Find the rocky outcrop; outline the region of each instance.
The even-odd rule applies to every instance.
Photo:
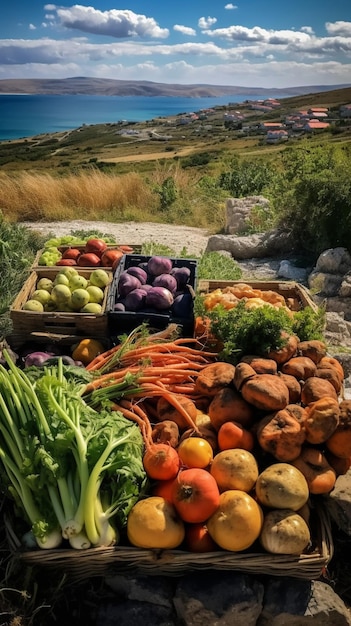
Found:
[[[250,197],[238,198],[228,198],[226,204],[226,219],[225,232],[230,235],[235,234],[239,235],[244,233],[247,231],[252,213],[252,211],[255,207],[259,207],[263,211],[268,209],[269,205],[269,201],[263,196],[248,196]]]
[[[240,260],[254,258],[273,257],[279,255],[285,254],[293,249],[293,243],[289,232],[281,230],[274,230],[267,232],[244,236],[226,235],[225,234],[213,235],[209,237],[207,244],[206,252],[217,251],[229,251],[235,260]]]
[[[322,581],[313,581],[297,579],[289,577],[270,578],[230,572],[198,572],[174,579],[157,576],[145,577],[115,576],[108,579],[107,583],[115,594],[115,598],[104,604],[99,613],[97,626],[112,626],[117,623],[121,626],[143,626],[151,624],[155,626],[289,626],[330,626],[351,626],[350,612],[344,603],[328,584]]]

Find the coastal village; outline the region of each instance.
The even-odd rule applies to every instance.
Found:
[[[347,130],[351,124],[351,103],[342,105],[337,108],[314,106],[307,108],[281,112],[282,103],[274,98],[258,100],[248,100],[242,103],[230,103],[226,106],[219,106],[181,114],[173,117],[155,119],[150,122],[157,125],[167,129],[194,126],[194,132],[206,131],[211,132],[220,125],[228,131],[242,137],[256,135],[262,135],[262,142],[270,144],[283,142],[303,136],[330,131]],[[149,137],[157,141],[169,141],[174,137],[170,134],[155,129],[149,130]],[[129,128],[120,130],[118,134],[138,137],[141,132],[127,123]]]
[[[326,107],[313,107],[303,110],[297,110],[281,117],[280,121],[265,121],[259,122],[249,121],[252,115],[243,112],[243,106],[239,109],[233,109],[229,103],[228,109],[223,114],[223,122],[226,128],[239,131],[241,135],[256,133],[264,134],[266,143],[274,143],[288,140],[292,136],[308,133],[325,131],[331,127],[343,124],[351,119],[351,103],[340,106],[338,110],[330,110]],[[282,104],[277,100],[270,98],[265,100],[248,101],[244,103],[245,108],[252,112],[264,114],[278,111]],[[197,120],[207,119],[216,112],[216,108],[182,116],[177,120],[177,124],[187,124]]]

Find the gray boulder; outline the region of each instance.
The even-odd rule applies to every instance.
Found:
[[[296,580],[287,578],[277,579],[272,578],[266,583],[263,609],[256,626],[309,626],[350,626],[351,622],[350,612],[341,599],[328,584],[321,581],[314,581]]]
[[[264,210],[269,208],[269,201],[262,196],[249,196],[242,198],[228,198],[226,204],[226,219],[225,232],[228,234],[241,234],[246,231],[251,215],[252,210],[255,206],[259,206]]]
[[[184,626],[202,626],[206,625],[227,626],[255,626],[262,609],[262,605],[264,590],[263,584],[258,582],[255,578],[237,573],[225,572],[227,573],[216,572],[214,576],[210,573],[184,576],[178,585],[174,599],[174,603],[177,614]]]
[[[292,241],[289,233],[281,230],[273,230],[265,233],[257,233],[252,235],[239,237],[234,235],[213,235],[209,237],[207,245],[206,252],[224,250],[229,251],[235,260],[255,258],[272,257],[282,254],[286,255],[286,252],[292,250]]]

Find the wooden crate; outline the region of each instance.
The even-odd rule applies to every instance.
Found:
[[[23,310],[23,306],[33,293],[39,279],[44,277],[54,279],[60,269],[59,267],[42,267],[33,270],[10,307],[10,316],[13,328],[12,334],[17,344],[30,340],[43,333],[58,335],[66,335],[102,337],[107,336],[107,323],[106,306],[109,289],[109,285],[105,290],[101,314],[97,314],[73,312],[35,312]],[[94,268],[85,269],[77,268],[80,275],[88,278]],[[107,269],[112,281],[112,273]]]
[[[198,295],[205,295],[218,289],[224,289],[225,287],[236,286],[242,284],[249,285],[252,289],[264,291],[274,291],[281,295],[285,298],[287,305],[291,310],[296,311],[300,310],[309,306],[316,312],[318,307],[311,297],[308,289],[299,283],[292,281],[251,281],[237,280],[233,281],[221,280],[209,280],[201,279],[198,283]]]

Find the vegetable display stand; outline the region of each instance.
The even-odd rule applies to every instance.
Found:
[[[209,280],[201,279],[198,284],[198,294],[205,295],[218,289],[222,290],[228,287],[234,287],[244,283],[254,289],[260,290],[263,292],[273,291],[284,297],[289,308],[293,311],[298,311],[309,306],[316,312],[318,307],[311,297],[308,290],[302,285],[294,281],[243,281],[237,280],[233,281],[221,280]]]
[[[96,576],[104,576],[119,572],[126,574],[181,576],[198,571],[235,571],[255,575],[289,576],[294,578],[310,580],[320,578],[333,555],[333,543],[329,518],[322,504],[314,509],[314,540],[310,551],[300,555],[279,555],[269,554],[256,546],[244,552],[231,552],[220,549],[216,552],[194,553],[179,549],[173,550],[156,550],[117,546],[105,548],[91,548],[84,550],[65,549],[21,551],[20,543],[13,530],[13,524],[6,523],[8,539],[14,556],[24,564],[50,570],[61,571],[71,580],[76,582]]]
[[[37,311],[23,310],[23,306],[31,297],[36,288],[38,281],[42,278],[54,279],[61,268],[51,268],[45,267],[32,271],[10,307],[10,315],[13,329],[12,334],[18,344],[35,338],[37,334],[47,333],[57,335],[68,335],[102,337],[107,337],[107,326],[106,305],[110,286],[105,287],[104,296],[100,314],[61,311],[43,312]],[[94,268],[84,269],[79,267],[78,274],[88,279]],[[112,280],[112,273],[108,270],[107,272]]]
[[[176,313],[172,307],[164,310],[141,310],[133,311],[129,310],[123,311],[117,310],[115,306],[119,296],[118,284],[122,273],[129,268],[137,266],[147,263],[151,257],[137,254],[126,254],[116,270],[110,289],[107,303],[108,329],[110,336],[113,337],[130,332],[135,328],[143,323],[147,323],[151,328],[157,331],[165,329],[169,324],[174,323],[180,326],[183,337],[192,337],[194,332],[194,322],[193,301],[197,287],[197,260],[193,259],[174,258],[170,258],[173,269],[185,267],[190,271],[189,281],[183,290],[189,295],[188,306],[181,311]]]

